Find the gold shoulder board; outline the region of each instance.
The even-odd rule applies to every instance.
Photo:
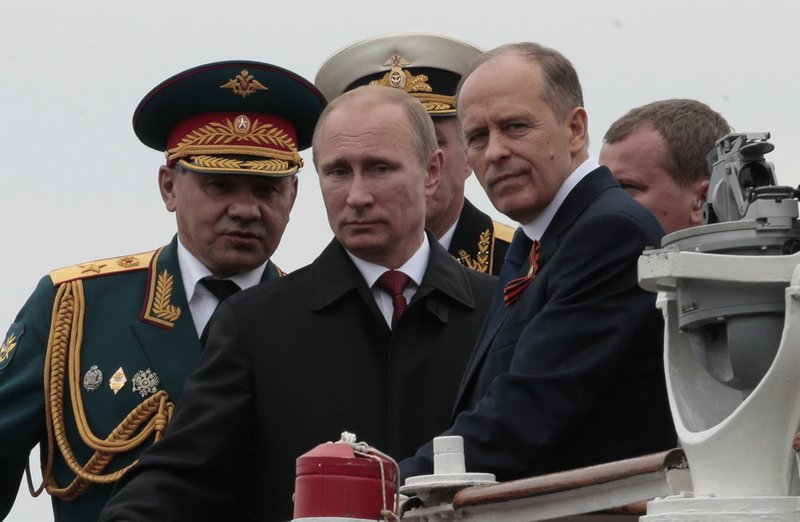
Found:
[[[92,261],[58,269],[49,272],[54,285],[58,285],[64,282],[74,280],[102,276],[130,271],[147,269],[156,251],[150,251],[148,252]]]
[[[495,239],[503,241],[509,243],[512,241],[514,233],[516,229],[510,226],[493,220],[493,226]]]

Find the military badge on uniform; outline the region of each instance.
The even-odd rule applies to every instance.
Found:
[[[91,392],[97,391],[102,383],[103,378],[103,374],[97,365],[93,365],[88,369],[83,378],[83,386],[86,391]]]
[[[136,257],[132,256],[125,256],[117,259],[116,263],[119,267],[126,268],[132,268],[138,266],[140,263]]]
[[[149,369],[145,370],[141,370],[136,373],[133,378],[133,391],[139,393],[141,397],[146,397],[147,395],[156,393],[159,383],[159,378],[156,373]]]
[[[115,395],[123,388],[127,381],[127,378],[121,366],[116,371],[111,377],[109,381],[109,386]]]
[[[20,323],[12,323],[0,348],[0,370],[5,369],[10,364],[11,360],[15,354],[20,339],[24,332],[24,324]]]

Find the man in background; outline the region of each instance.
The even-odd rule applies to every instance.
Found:
[[[654,213],[667,233],[702,224],[702,208],[706,200],[710,174],[707,157],[718,140],[731,132],[730,126],[722,116],[703,103],[689,99],[668,99],[647,104],[633,109],[614,122],[606,132],[599,157],[600,163],[607,166],[625,190]]]
[[[438,188],[427,200],[426,226],[449,252],[466,267],[486,273],[498,274],[514,232],[513,228],[493,220],[464,197],[465,180],[473,173],[467,158],[458,120],[455,98],[456,87],[468,65],[482,51],[469,44],[443,35],[416,33],[399,33],[375,37],[355,43],[336,53],[322,64],[314,82],[330,101],[344,92],[363,85],[377,85],[399,89],[419,100],[433,119],[439,148],[444,151],[444,164]]]
[[[55,521],[96,521],[115,481],[127,472],[144,449],[162,437],[187,378],[202,353],[202,339],[206,324],[220,301],[233,292],[279,277],[280,271],[270,260],[286,227],[297,192],[296,173],[303,163],[298,151],[310,145],[314,125],[326,102],[312,84],[290,71],[267,63],[231,61],[203,65],[180,73],[162,82],[143,98],[133,115],[134,132],[145,145],[166,153],[166,163],[158,171],[159,188],[167,210],[176,214],[177,234],[168,245],[149,252],[87,262],[55,270],[44,277],[11,326],[0,349],[0,463],[0,519],[10,511],[32,447],[41,444],[44,487],[52,497]]]

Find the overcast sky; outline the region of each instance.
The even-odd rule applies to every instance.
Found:
[[[0,0],[0,93],[0,153],[3,182],[0,221],[6,242],[0,252],[4,297],[0,305],[0,321],[9,325],[40,277],[53,268],[89,260],[150,250],[167,243],[175,232],[174,216],[165,211],[157,190],[156,175],[164,156],[140,144],[131,130],[131,115],[142,96],[159,82],[180,71],[206,62],[233,59],[266,61],[288,68],[312,80],[322,62],[337,50],[357,40],[389,32],[418,31],[443,33],[488,49],[504,43],[527,40],[557,48],[573,62],[581,78],[589,120],[592,154],[596,156],[606,127],[628,109],[658,99],[684,97],[699,99],[723,114],[738,132],[771,131],[776,150],[769,155],[781,183],[797,186],[800,182],[798,76],[800,3],[791,0],[755,2],[741,0],[601,1],[517,1],[409,0],[385,2],[285,0],[280,1],[136,0],[51,2]],[[286,235],[273,259],[284,269],[291,270],[309,263],[331,238],[309,154],[306,167],[300,174],[300,191]],[[31,500],[23,490],[8,521],[50,520],[49,500]],[[467,197],[497,217],[476,181],[470,180]]]

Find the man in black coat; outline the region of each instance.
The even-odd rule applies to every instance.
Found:
[[[467,471],[495,473],[499,480],[508,480],[637,456],[673,447],[676,441],[667,400],[662,357],[663,324],[652,295],[637,287],[637,260],[646,246],[658,246],[663,231],[653,215],[624,192],[608,170],[588,155],[587,117],[577,74],[568,60],[554,50],[528,43],[507,45],[482,55],[468,70],[458,95],[459,113],[470,163],[496,209],[523,225],[512,242],[501,274],[497,293],[458,393],[454,423],[446,435],[463,435]],[[430,443],[400,465],[403,477],[432,473]]]
[[[319,443],[337,439],[343,430],[398,458],[411,455],[418,445],[446,428],[459,380],[494,291],[496,279],[460,266],[424,229],[426,195],[435,189],[442,163],[431,120],[419,102],[399,90],[363,86],[333,101],[321,117],[314,136],[314,158],[334,240],[312,264],[272,283],[239,293],[221,305],[213,319],[205,352],[196,373],[191,377],[167,435],[146,454],[118,488],[100,519],[105,521],[212,520],[290,520],[296,458]],[[386,292],[390,280],[409,280],[404,289]]]

